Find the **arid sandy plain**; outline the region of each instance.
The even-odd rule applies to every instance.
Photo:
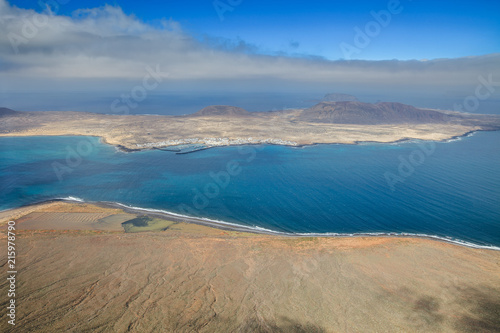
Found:
[[[0,243],[3,248],[7,246],[6,229],[8,221],[16,221],[16,293],[17,315],[15,328],[8,324],[6,318],[0,322],[1,332],[354,332],[498,332],[500,325],[500,251],[472,248],[429,239],[404,237],[294,237],[251,233],[243,228],[229,228],[219,225],[209,226],[194,219],[144,212],[101,203],[84,203],[53,201],[0,212]],[[304,116],[304,110],[291,110],[248,114],[235,107],[213,108],[191,116],[109,115],[78,112],[16,112],[5,108],[0,121],[0,136],[84,135],[101,137],[105,142],[127,150],[146,149],[178,145],[185,142],[209,146],[256,143],[302,145],[318,143],[355,143],[365,141],[390,142],[407,139],[444,140],[479,130],[500,129],[498,117],[464,115],[448,111],[435,122],[398,123],[373,125],[324,123],[333,116],[346,116],[326,106],[317,107]],[[411,108],[410,116],[432,116],[433,112]],[[1,279],[0,294],[6,295],[9,288],[8,280]],[[7,253],[1,251],[0,262],[6,272]],[[6,309],[8,298],[0,297],[0,307]],[[374,117],[361,109],[355,109],[358,114]]]
[[[497,332],[500,325],[500,251],[476,249],[426,239],[391,237],[361,237],[327,238],[282,237],[225,230],[179,221],[172,221],[136,212],[98,205],[57,201],[0,212],[2,248],[6,247],[5,227],[8,220],[16,220],[17,236],[17,324],[14,329],[4,318],[0,323],[1,332],[328,332]],[[7,280],[1,279],[0,294],[7,294]],[[1,264],[7,262],[3,250],[0,255]],[[6,298],[2,297],[1,307],[6,308]]]
[[[221,114],[177,116],[147,115],[111,115],[79,112],[57,111],[49,112],[21,112],[13,116],[3,116],[0,125],[0,136],[74,135],[100,136],[104,142],[126,149],[135,150],[178,145],[188,141],[209,146],[256,143],[266,143],[292,145],[305,145],[317,143],[342,143],[351,144],[364,141],[391,142],[407,139],[444,140],[463,135],[473,131],[496,129],[500,128],[500,118],[464,119],[453,117],[460,113],[446,111],[451,115],[449,123],[403,123],[368,125],[364,124],[340,124],[305,121],[300,119],[303,109],[271,112],[257,112],[246,115],[219,115]]]

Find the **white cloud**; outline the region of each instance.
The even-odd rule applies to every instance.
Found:
[[[163,72],[169,72],[168,80],[281,80],[287,82],[322,84],[405,85],[434,85],[449,86],[475,84],[478,76],[492,74],[494,78],[500,78],[500,54],[454,59],[443,59],[420,61],[330,61],[323,59],[260,55],[257,49],[240,41],[219,41],[213,46],[217,38],[199,41],[183,31],[178,23],[170,20],[164,20],[158,25],[152,26],[124,13],[119,7],[108,6],[77,11],[70,17],[50,13],[38,14],[34,11],[17,8],[4,1],[0,0],[0,59],[0,75],[11,80],[71,79],[141,79],[144,75],[146,66],[154,67],[159,64]]]

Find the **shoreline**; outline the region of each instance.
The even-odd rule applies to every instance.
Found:
[[[414,140],[434,142],[442,142],[444,143],[451,142],[455,140],[471,136],[477,132],[481,132],[483,131],[488,132],[499,131],[497,130],[474,129],[466,132],[460,135],[456,135],[440,140],[432,140],[406,137],[391,141],[377,141],[369,140],[363,141],[363,140],[351,142],[315,142],[303,144],[298,144],[294,145],[273,143],[250,143],[233,144],[210,146],[186,152],[179,151],[167,150],[164,148],[175,147],[175,145],[167,146],[154,146],[146,148],[129,148],[122,145],[115,145],[107,142],[105,138],[100,136],[93,136],[99,138],[101,142],[115,147],[119,150],[126,153],[151,150],[160,150],[170,152],[177,154],[187,154],[214,148],[234,147],[245,146],[259,146],[263,145],[280,146],[291,148],[301,148],[322,145],[352,145],[375,144],[386,144],[409,143]]]
[[[98,138],[100,143],[112,146],[121,152],[128,153],[152,150],[158,150],[175,153],[179,155],[193,153],[213,148],[235,147],[242,146],[260,146],[265,145],[276,146],[280,146],[292,148],[302,148],[320,145],[352,145],[375,144],[388,144],[409,143],[414,140],[433,142],[440,142],[445,143],[454,141],[463,138],[468,137],[478,132],[490,132],[499,131],[500,129],[474,129],[459,135],[454,135],[440,140],[406,137],[391,141],[360,140],[352,142],[316,142],[292,145],[288,144],[270,143],[251,143],[253,142],[234,144],[207,146],[193,151],[182,152],[182,150],[174,150],[177,145],[130,148],[120,144],[109,143],[104,136],[79,134],[66,134],[62,135],[58,134],[37,134],[33,135],[29,133],[17,135],[4,135],[0,134],[0,137],[12,138],[19,137],[47,137],[54,136],[52,137],[74,136],[93,137]]]
[[[113,208],[120,209],[127,213],[136,214],[141,214],[150,217],[155,217],[169,220],[175,222],[194,224],[226,231],[231,231],[278,237],[297,238],[306,238],[310,237],[321,238],[361,238],[365,237],[398,238],[410,238],[423,239],[445,243],[468,248],[496,251],[500,251],[500,247],[492,245],[483,245],[457,239],[434,235],[414,233],[381,232],[351,233],[302,233],[282,232],[255,226],[246,226],[240,224],[205,218],[193,217],[157,209],[152,209],[129,206],[117,202],[95,201],[85,201],[81,199],[73,197],[55,198],[32,203],[0,211],[0,213],[4,213],[18,209],[57,202],[76,203],[83,203],[105,208]]]

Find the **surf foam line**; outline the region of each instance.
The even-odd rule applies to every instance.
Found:
[[[71,201],[82,202],[86,202],[82,199],[77,197],[71,196],[67,196],[69,197],[61,198],[55,198],[58,200]]]
[[[140,211],[148,213],[155,213],[185,219],[189,223],[198,223],[204,225],[215,227],[223,227],[237,231],[246,231],[256,233],[290,237],[377,237],[408,237],[421,238],[435,240],[462,246],[472,248],[500,251],[500,247],[492,245],[486,245],[478,244],[450,237],[419,233],[393,232],[373,232],[341,233],[330,232],[320,233],[299,233],[278,231],[258,226],[251,226],[213,219],[190,216],[164,210],[131,206],[117,202],[101,201],[86,201],[80,198],[72,196],[61,198],[56,198],[52,200],[72,202],[97,204],[101,203],[113,206],[117,206],[134,211]]]

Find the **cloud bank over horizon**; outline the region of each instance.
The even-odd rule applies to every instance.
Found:
[[[46,89],[47,82],[55,82],[64,87],[67,81],[77,89],[95,88],[96,82],[114,82],[122,80],[141,80],[147,72],[147,68],[157,68],[162,78],[171,82],[196,82],[212,87],[219,85],[238,83],[249,89],[258,89],[283,83],[290,85],[306,85],[312,88],[327,85],[343,85],[350,86],[400,88],[403,84],[408,89],[415,87],[440,87],[475,86],[479,76],[492,75],[494,81],[500,81],[500,53],[451,59],[370,61],[364,60],[329,60],[314,56],[266,55],[260,54],[258,48],[241,41],[219,39],[215,36],[200,40],[186,32],[178,22],[164,19],[154,24],[146,23],[131,15],[126,15],[120,7],[107,5],[102,7],[75,11],[71,16],[62,16],[47,9],[42,13],[9,5],[5,0],[0,0],[0,28],[4,33],[0,35],[0,74],[4,78],[0,89],[5,91]]]

